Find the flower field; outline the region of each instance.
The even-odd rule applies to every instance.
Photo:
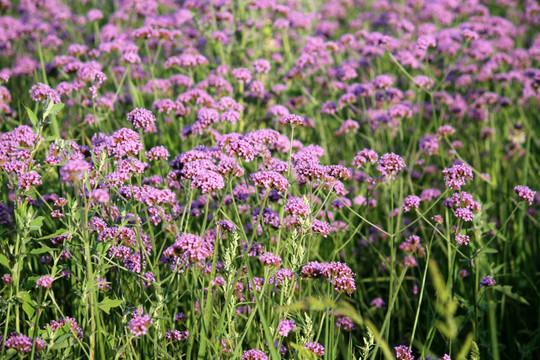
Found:
[[[421,360],[540,359],[540,225],[540,18],[540,4],[534,0],[40,0],[0,1],[0,359],[272,359]]]

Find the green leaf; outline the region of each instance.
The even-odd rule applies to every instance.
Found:
[[[30,120],[34,126],[35,127],[37,126],[38,122],[37,116],[35,114],[32,110],[27,107],[25,107]]]
[[[28,291],[23,291],[19,292],[18,297],[22,300],[23,304],[22,306],[23,310],[31,321],[33,317],[35,310],[35,305],[33,300],[31,299],[30,294]]]
[[[115,299],[110,299],[109,297],[105,297],[105,299],[101,302],[98,305],[99,308],[108,314],[110,313],[110,309],[116,307],[120,306],[124,302],[123,300]]]
[[[64,108],[64,104],[63,103],[59,103],[54,105],[53,105],[50,110],[49,113],[55,116],[56,115]]]
[[[55,251],[56,250],[47,246],[43,245],[41,248],[37,248],[30,251],[30,254],[38,254],[47,253],[51,253]]]
[[[69,233],[69,231],[65,229],[58,229],[55,233],[38,238],[35,240],[45,240],[50,239],[56,237],[60,237],[58,236],[64,235]]]
[[[3,254],[0,254],[0,264],[4,266],[9,269],[11,269],[8,258]]]
[[[522,303],[528,305],[530,305],[526,299],[516,293],[512,292],[512,287],[509,285],[495,285],[491,287],[491,288],[504,294],[509,297]]]
[[[43,216],[39,216],[31,221],[30,224],[30,230],[38,230],[42,227],[44,218]]]

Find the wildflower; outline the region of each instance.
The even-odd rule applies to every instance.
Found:
[[[231,75],[235,78],[241,83],[249,83],[251,80],[251,75],[250,71],[246,68],[241,67],[239,68],[234,69],[231,71]]]
[[[9,274],[4,274],[1,278],[5,283],[9,285],[12,284],[13,281],[11,275]]]
[[[280,267],[282,263],[282,259],[278,256],[268,252],[259,256],[259,259],[263,265],[267,266],[268,265],[276,267]]]
[[[413,195],[409,196],[407,196],[404,200],[402,205],[404,212],[408,212],[412,209],[418,209],[421,201],[420,197]]]
[[[128,324],[128,328],[133,335],[138,337],[139,336],[144,335],[148,332],[148,327],[154,322],[148,314],[144,314],[143,308],[141,307],[134,311],[131,315],[131,319]]]
[[[412,350],[410,350],[407,346],[403,345],[401,345],[394,348],[396,353],[396,358],[399,360],[414,360],[414,356],[412,354]]]
[[[378,154],[374,151],[370,149],[364,149],[357,153],[352,162],[352,165],[358,168],[359,168],[363,165],[369,161],[371,164],[375,164],[377,162],[378,158]]]
[[[410,235],[406,240],[406,241],[400,244],[399,248],[403,251],[416,254],[419,257],[423,257],[425,254],[425,249],[420,243],[420,237],[419,237],[415,235]]]
[[[403,265],[407,267],[415,267],[417,266],[417,262],[415,258],[412,256],[409,255],[405,257],[403,261]]]
[[[216,172],[208,170],[200,171],[198,175],[194,178],[191,184],[191,189],[197,189],[197,188],[201,189],[203,194],[212,193],[210,192],[220,190],[224,188],[225,184],[224,180],[222,176]]]
[[[356,121],[349,119],[343,122],[338,130],[333,133],[337,136],[340,136],[347,133],[356,131],[359,129],[360,125]]]
[[[42,276],[36,280],[36,288],[42,287],[45,288],[50,288],[54,279],[53,277],[49,276]]]
[[[458,233],[455,237],[456,242],[460,245],[468,245],[468,244],[470,240],[469,236],[464,234]]]
[[[235,224],[227,220],[221,220],[217,222],[217,226],[222,229],[228,232],[233,232],[237,230],[237,228]]]
[[[151,111],[143,108],[136,108],[127,114],[127,120],[133,124],[136,129],[142,128],[146,132],[156,132],[157,130],[155,125],[156,119],[154,115],[153,115]]]
[[[61,318],[57,320],[53,320],[50,322],[50,326],[53,332],[54,332],[68,324],[71,331],[77,338],[82,339],[84,336],[82,330],[82,329],[74,318],[68,317],[64,317],[66,318]]]
[[[312,223],[311,229],[313,232],[321,234],[321,236],[325,237],[332,232],[332,227],[326,222],[318,219],[314,219]]]
[[[268,360],[268,358],[264,352],[260,350],[251,349],[244,352],[244,354],[242,356],[242,360]]]
[[[297,327],[294,321],[287,319],[289,320],[281,320],[277,328],[279,335],[286,337],[288,336],[289,332],[294,331]]]
[[[289,183],[285,177],[277,172],[273,171],[261,171],[251,174],[251,179],[257,187],[262,187],[268,190],[274,189],[280,192],[286,192],[289,187]]]
[[[495,280],[490,276],[488,275],[483,277],[480,283],[480,287],[489,287],[494,285],[496,284]]]
[[[281,124],[289,124],[293,126],[293,127],[297,127],[303,125],[305,120],[302,116],[297,115],[293,114],[288,114],[280,117],[280,120],[279,120]]]
[[[336,327],[343,329],[345,331],[352,331],[356,328],[354,328],[354,324],[351,318],[347,317],[339,317],[338,319],[337,317],[336,324],[335,322]]]
[[[96,285],[98,288],[99,289],[103,291],[107,291],[111,289],[111,286],[107,283],[106,279],[102,278],[97,278],[96,281]]]
[[[451,168],[447,168],[443,170],[444,178],[446,186],[454,190],[461,190],[461,187],[465,185],[467,180],[473,180],[473,172],[472,168],[467,165],[463,163],[454,164]]]
[[[474,219],[474,215],[471,210],[470,210],[466,208],[457,208],[454,212],[454,216],[466,222],[469,222],[473,220]]]
[[[374,306],[378,308],[381,308],[385,306],[386,304],[384,300],[382,298],[378,297],[376,298],[375,298],[370,302],[370,306]]]
[[[28,191],[30,190],[32,186],[38,186],[42,184],[41,177],[41,175],[34,171],[30,172],[28,172],[21,175],[18,181],[18,185],[19,189],[23,190]]]
[[[287,203],[285,204],[284,211],[289,214],[302,217],[307,217],[309,214],[310,210],[309,206],[302,197],[292,197],[290,198],[289,198]]]
[[[524,200],[530,205],[532,205],[536,192],[536,191],[531,190],[528,186],[519,185],[514,187],[514,192]]]
[[[269,73],[270,69],[271,69],[271,65],[267,60],[263,59],[259,59],[252,63],[255,72],[259,73],[263,73],[265,74]]]
[[[400,156],[393,153],[386,153],[380,158],[379,163],[377,167],[377,170],[382,173],[385,177],[393,179],[397,173],[403,169],[406,165],[402,158]]]
[[[28,353],[32,352],[33,343],[33,339],[27,336],[13,332],[13,333],[9,334],[7,339],[4,344],[6,348],[15,350],[19,352]],[[46,343],[38,337],[36,340],[36,350],[41,351],[47,347]]]
[[[126,128],[122,128],[114,133],[108,140],[106,144],[107,151],[109,155],[113,155],[117,158],[121,158],[128,155],[137,155],[143,148],[140,142],[140,138],[138,134],[134,131]]]
[[[189,332],[187,331],[172,330],[168,330],[165,334],[165,338],[170,341],[178,341],[185,340],[189,338]]]
[[[91,192],[91,199],[97,202],[97,203],[104,204],[108,203],[110,197],[108,191],[103,189],[97,189]]]
[[[304,348],[310,351],[316,355],[317,356],[324,356],[325,352],[325,351],[324,347],[320,344],[316,342],[307,342],[304,346]]]

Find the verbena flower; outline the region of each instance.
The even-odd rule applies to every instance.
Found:
[[[320,356],[324,356],[325,352],[325,351],[324,347],[320,344],[316,342],[308,342],[304,344],[304,348],[310,351],[317,356],[322,357]]]
[[[36,282],[36,286],[37,288],[41,287],[46,288],[50,288],[54,279],[53,277],[46,275],[47,276],[42,276],[37,279]]]
[[[528,186],[519,185],[514,187],[514,192],[530,205],[532,205],[536,192],[536,191],[531,190]]]
[[[148,314],[144,314],[143,308],[141,306],[131,314],[131,318],[127,326],[129,330],[133,335],[137,337],[139,336],[146,335],[149,327],[153,324],[153,320]]]

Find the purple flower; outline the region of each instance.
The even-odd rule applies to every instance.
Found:
[[[128,324],[128,328],[133,335],[137,337],[143,335],[145,335],[148,331],[148,327],[154,322],[148,314],[144,314],[143,308],[141,307],[134,311],[131,315],[131,319]]]
[[[492,286],[496,284],[496,281],[490,276],[488,275],[483,277],[480,283],[480,287],[488,287]]]
[[[309,206],[302,197],[292,197],[290,198],[289,198],[287,203],[285,204],[284,211],[289,214],[302,217],[306,217],[308,216],[310,211]]]
[[[134,110],[127,114],[127,120],[133,124],[136,129],[142,128],[146,132],[156,132],[157,130],[155,125],[156,119],[151,111],[143,108],[135,108]]]
[[[9,285],[12,284],[12,278],[10,274],[4,274],[1,278],[5,283]]]
[[[14,332],[14,333],[9,334],[7,339],[5,342],[5,347],[9,349],[13,349],[19,352],[28,353],[32,351],[33,344],[33,340],[32,338],[22,334],[18,334]],[[39,338],[36,338],[36,350],[40,351],[46,348],[47,344]]]
[[[364,149],[357,153],[352,162],[352,165],[360,169],[361,167],[369,161],[371,164],[375,164],[377,162],[378,158],[378,154],[374,151],[370,149]]]
[[[189,338],[189,333],[188,331],[170,330],[165,333],[165,338],[170,341],[178,341],[185,340]]]
[[[412,209],[418,209],[420,205],[421,200],[420,197],[414,195],[410,195],[405,198],[402,204],[402,205],[404,212],[408,212]]]
[[[54,279],[53,277],[49,276],[45,275],[47,276],[42,276],[36,280],[36,288],[42,287],[45,288],[50,288]]]
[[[524,200],[530,205],[532,205],[536,192],[536,191],[531,190],[528,186],[519,185],[514,187],[514,192]]]
[[[410,350],[407,346],[403,345],[401,345],[394,348],[396,353],[396,358],[399,360],[414,360],[414,356],[412,354],[412,350]]]
[[[227,220],[221,220],[217,222],[217,226],[222,229],[228,232],[233,232],[237,230],[237,228],[235,224]]]
[[[474,219],[474,215],[472,211],[467,208],[457,208],[454,212],[454,216],[466,222],[469,222],[473,220]]]
[[[244,354],[242,356],[242,360],[268,360],[268,358],[264,352],[260,350],[251,349],[244,352]]]
[[[384,307],[386,304],[384,300],[382,298],[378,297],[376,298],[374,298],[370,303],[371,306],[376,306],[374,307],[380,308]]]
[[[400,156],[393,153],[386,153],[380,158],[379,163],[377,167],[377,170],[382,173],[385,177],[393,179],[397,173],[407,166]]]
[[[114,133],[106,142],[107,151],[109,155],[113,155],[117,158],[121,158],[125,156],[132,155],[136,155],[144,148],[140,142],[139,134],[132,130],[126,128],[122,128]]]
[[[249,69],[240,67],[240,68],[233,69],[230,74],[235,78],[241,83],[248,83],[250,82],[252,77],[250,72]]]
[[[74,318],[68,317],[64,318],[61,318],[57,320],[59,321],[53,320],[49,323],[52,330],[52,331],[56,331],[61,328],[68,324],[73,334],[80,339],[84,337],[82,329]]]
[[[223,177],[219,173],[209,170],[201,170],[196,176],[193,180],[191,184],[191,189],[197,189],[197,188],[201,189],[203,194],[210,193],[214,191],[220,190],[225,187],[225,183]]]
[[[263,73],[266,74],[270,72],[271,66],[269,62],[267,60],[263,59],[259,59],[252,63],[255,72],[259,73]]]
[[[473,172],[472,168],[467,165],[463,163],[458,163],[449,168],[443,169],[444,178],[446,186],[454,190],[461,190],[461,187],[465,185],[467,180],[473,180]]]
[[[169,152],[165,147],[161,146],[157,146],[150,149],[150,150],[145,153],[146,157],[149,161],[158,160],[166,160],[170,157],[170,153]]]
[[[34,171],[30,172],[28,172],[23,174],[19,177],[18,184],[19,189],[23,190],[28,191],[30,190],[32,186],[38,186],[42,184],[41,177],[41,175]]]
[[[279,122],[282,124],[289,124],[293,126],[293,127],[297,127],[303,125],[305,120],[303,117],[295,114],[289,114],[281,116]]]
[[[68,161],[65,165],[61,167],[60,172],[60,177],[63,182],[70,182],[80,181],[84,178],[85,174],[89,172],[91,168],[91,166],[87,161],[79,159]]]
[[[294,321],[287,319],[289,320],[281,320],[277,328],[279,335],[286,337],[288,336],[289,332],[294,331],[297,327]]]
[[[261,171],[251,174],[250,178],[254,182],[256,186],[264,188],[268,190],[274,189],[282,193],[286,192],[290,185],[287,180],[284,176],[275,171]]]
[[[352,319],[348,317],[339,317],[338,319],[337,317],[336,324],[335,322],[336,327],[343,329],[345,331],[352,331],[356,328],[354,328],[354,323]]]
[[[97,202],[97,203],[104,204],[108,203],[110,197],[108,191],[103,189],[97,189],[91,192],[91,199]]]
[[[468,244],[470,240],[469,236],[464,234],[458,233],[455,237],[456,242],[460,245],[468,245]]]
[[[324,356],[325,352],[325,351],[324,347],[320,344],[316,342],[307,342],[304,346],[304,348],[310,351],[316,355],[317,356]]]
[[[282,261],[281,257],[269,252],[259,255],[259,259],[264,266],[269,266],[280,267],[282,263]]]

